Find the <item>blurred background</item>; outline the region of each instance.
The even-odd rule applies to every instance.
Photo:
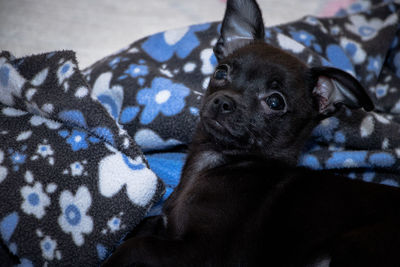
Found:
[[[6,50],[18,57],[57,50],[74,50],[77,54],[80,69],[83,69],[98,60],[128,45],[138,39],[157,32],[198,23],[222,20],[225,8],[226,0],[83,0],[0,0],[0,50]],[[355,0],[304,0],[300,1],[286,0],[257,0],[261,7],[266,25],[270,26],[295,20],[305,15],[330,16],[338,10],[351,4]]]

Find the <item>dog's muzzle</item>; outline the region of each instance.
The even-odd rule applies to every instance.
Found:
[[[216,132],[222,133],[227,130],[225,126],[227,118],[232,115],[235,111],[237,107],[235,102],[233,98],[227,95],[223,94],[217,94],[209,99],[205,104],[202,110],[201,115],[203,123],[208,131]]]

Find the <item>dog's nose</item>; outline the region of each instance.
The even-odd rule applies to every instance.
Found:
[[[215,111],[224,114],[230,113],[234,111],[236,106],[235,105],[234,101],[230,98],[228,96],[222,95],[223,96],[218,96],[213,99],[212,101],[212,105]]]

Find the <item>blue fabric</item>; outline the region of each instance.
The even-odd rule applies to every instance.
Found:
[[[359,80],[375,103],[376,111],[368,113],[362,110],[350,110],[343,108],[338,114],[321,122],[314,131],[307,147],[300,156],[299,165],[315,169],[331,169],[346,176],[378,183],[385,180],[393,180],[392,184],[397,186],[400,182],[398,171],[400,164],[400,138],[397,133],[400,132],[400,80],[399,5],[393,1],[387,1],[378,5],[373,1],[362,1],[341,12],[340,16],[332,18],[321,18],[306,16],[301,20],[278,26],[266,28],[265,41],[292,54],[311,66],[333,66],[348,72]],[[110,114],[117,114],[122,125],[141,147],[145,151],[166,150],[178,144],[189,144],[199,117],[199,108],[211,74],[217,63],[212,51],[212,44],[219,35],[220,23],[207,23],[159,33],[134,43],[127,48],[94,64],[85,71],[88,82],[95,87],[94,94],[105,106],[119,107],[110,109]],[[113,105],[103,102],[102,97],[105,93],[112,96]],[[104,87],[96,86],[106,81]]]
[[[182,170],[186,157],[186,153],[174,153],[167,152],[163,153],[149,154],[146,156],[151,169],[165,182],[166,191],[161,201],[156,204],[150,211],[147,216],[151,216],[160,214],[162,207],[162,205],[172,192],[179,182],[180,177]]]

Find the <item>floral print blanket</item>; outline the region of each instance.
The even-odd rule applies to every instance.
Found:
[[[178,182],[185,156],[181,149],[189,143],[199,117],[200,102],[216,63],[212,50],[218,35],[220,23],[206,23],[160,33],[144,38],[79,72],[73,51],[62,51],[18,59],[5,52],[0,55],[0,202],[0,241],[27,266],[47,265],[95,265],[101,262],[120,241],[145,215],[158,213],[163,201],[153,206],[165,191],[164,200]],[[351,111],[343,107],[337,115],[323,121],[314,131],[299,161],[299,165],[317,169],[330,169],[354,179],[400,186],[400,81],[399,4],[394,1],[379,3],[372,1],[359,1],[333,18],[319,18],[308,16],[298,21],[266,29],[266,41],[295,55],[311,66],[321,65],[338,67],[354,75],[365,87],[375,104],[375,112]]]
[[[335,18],[321,18],[307,16],[298,21],[265,29],[265,40],[269,43],[293,54],[311,66],[332,66],[345,70],[354,76],[363,84],[375,105],[374,113],[361,110],[352,111],[343,107],[337,115],[323,121],[315,130],[299,161],[299,165],[317,169],[331,169],[350,178],[398,186],[400,182],[399,168],[400,164],[400,57],[399,4],[394,1],[369,1],[358,1],[345,10],[341,10]],[[129,133],[144,151],[167,151],[176,146],[189,143],[199,117],[199,108],[202,96],[207,87],[209,79],[217,62],[212,50],[217,39],[220,23],[206,23],[160,33],[147,37],[132,44],[118,52],[101,60],[85,70],[86,77],[98,99],[109,112]],[[175,172],[172,167],[164,171],[168,178],[167,190],[175,184],[172,177],[166,174]],[[171,159],[164,164],[171,165]]]
[[[42,266],[46,264],[57,266],[67,266],[97,265],[107,256],[107,252],[117,244],[145,215],[153,203],[157,202],[164,190],[163,184],[150,168],[140,149],[126,131],[121,128],[96,99],[92,97],[93,93],[78,68],[74,52],[64,51],[16,59],[6,52],[0,54],[0,241],[26,266]]]

